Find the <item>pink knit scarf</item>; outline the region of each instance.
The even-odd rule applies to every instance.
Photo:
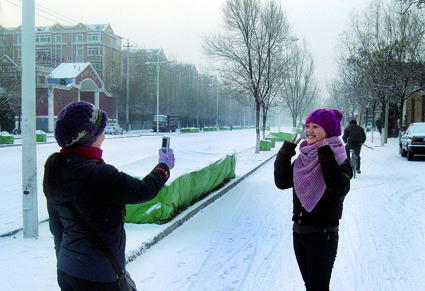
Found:
[[[300,153],[294,163],[293,178],[295,191],[303,206],[308,212],[312,211],[324,194],[326,187],[321,167],[318,158],[318,148],[324,145],[324,140],[309,145],[305,140],[300,145]],[[338,137],[334,136],[326,139],[333,152],[335,153],[335,157],[338,165],[342,164],[346,158],[346,152],[342,141]]]

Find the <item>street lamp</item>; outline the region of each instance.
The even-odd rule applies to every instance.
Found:
[[[156,90],[157,100],[157,109],[156,120],[157,124],[156,129],[158,135],[159,133],[159,79],[160,69],[160,65],[166,63],[174,63],[170,61],[159,61],[159,60],[156,62],[147,62],[144,64],[149,65],[154,64],[156,65],[157,77],[157,86]]]

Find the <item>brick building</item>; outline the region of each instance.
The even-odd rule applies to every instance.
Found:
[[[405,105],[405,116],[404,120],[405,124],[406,127],[410,125],[411,123],[416,122],[425,122],[425,91],[421,90],[418,90],[407,99]]]
[[[122,38],[116,35],[109,24],[101,24],[87,25],[81,23],[71,26],[66,26],[59,24],[51,26],[36,27],[35,35],[36,55],[36,65],[51,68],[55,68],[62,63],[90,62],[98,73],[100,77],[104,82],[105,88],[110,91],[121,86],[121,56]],[[13,28],[5,28],[0,25],[0,57],[7,54],[16,64],[21,65],[21,27]]]

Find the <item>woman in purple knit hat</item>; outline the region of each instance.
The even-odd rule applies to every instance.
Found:
[[[274,166],[275,185],[280,189],[293,188],[293,242],[296,258],[307,290],[329,290],[332,269],[336,257],[338,242],[338,229],[343,209],[343,201],[350,188],[350,180],[352,176],[352,170],[346,155],[344,144],[340,138],[341,132],[341,122],[343,115],[337,110],[318,109],[310,114],[306,120],[304,132],[307,138],[300,143],[301,139],[296,136],[291,142],[285,142],[277,155]],[[299,143],[300,154],[292,163],[292,158],[296,153],[295,149]]]
[[[164,185],[169,176],[169,172],[174,166],[174,155],[171,149],[167,152],[159,151],[159,163],[142,179],[135,178],[117,169],[103,160],[101,147],[105,137],[104,129],[107,121],[106,113],[87,101],[78,101],[68,104],[58,115],[55,127],[55,137],[61,151],[54,153],[46,160],[43,184],[43,190],[47,200],[50,232],[53,234],[57,260],[57,280],[61,290],[120,290],[125,282],[125,251],[126,239],[124,227],[125,205],[141,203],[153,199]]]

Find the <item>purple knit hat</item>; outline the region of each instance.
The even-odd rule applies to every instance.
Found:
[[[341,121],[343,117],[342,113],[337,110],[317,109],[310,114],[306,119],[305,124],[312,122],[317,124],[321,126],[326,132],[330,136],[341,136]]]
[[[68,147],[80,145],[87,146],[91,146],[96,140],[99,135],[103,132],[106,125],[107,119],[106,113],[89,102],[81,101],[76,101],[69,104],[61,110],[56,121],[55,130],[55,137],[60,147]]]

